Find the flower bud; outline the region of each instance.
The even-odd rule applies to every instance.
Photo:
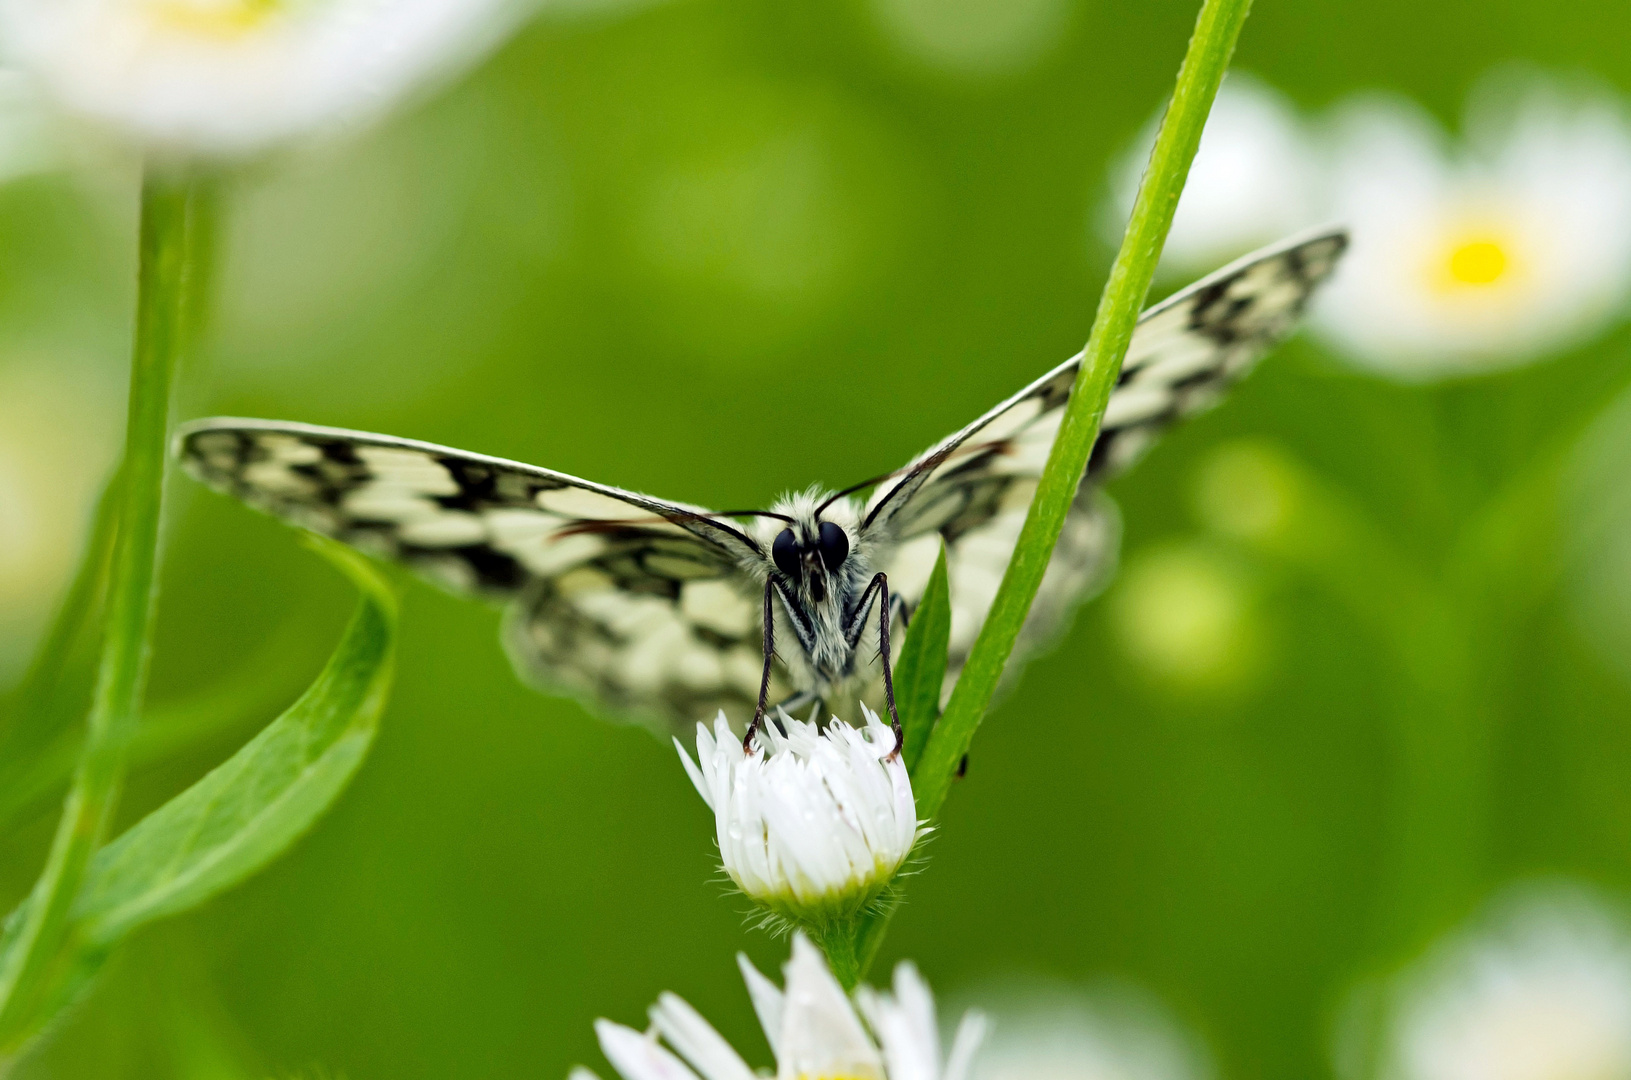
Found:
[[[780,918],[818,928],[862,914],[884,892],[920,834],[910,782],[890,727],[863,706],[865,725],[856,729],[835,718],[823,732],[815,723],[792,719],[784,713],[761,729],[759,750],[747,755],[721,713],[711,734],[699,723],[695,763],[676,740],[676,748],[698,792],[714,811],[718,844],[725,871],[742,892]]]

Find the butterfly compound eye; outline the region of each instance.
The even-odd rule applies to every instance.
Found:
[[[831,522],[822,522],[819,531],[819,550],[823,563],[829,571],[836,571],[847,558],[849,551],[849,542],[846,534],[841,527]]]
[[[775,564],[784,574],[795,579],[800,578],[799,547],[792,529],[784,529],[776,536],[772,546],[772,557]]]

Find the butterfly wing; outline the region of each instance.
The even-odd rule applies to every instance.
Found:
[[[302,424],[228,418],[186,424],[178,436],[178,456],[194,477],[265,512],[408,567],[446,588],[510,602],[505,642],[521,674],[548,689],[564,689],[623,713],[675,725],[710,718],[720,708],[752,712],[762,667],[758,586],[745,568],[761,557],[755,540],[700,508],[656,499],[532,466],[411,440]]]
[[[1341,230],[1297,238],[1239,260],[1147,310],[1139,320],[1086,470],[1020,645],[1030,649],[1059,631],[1074,606],[1108,579],[1119,543],[1119,520],[1112,504],[1097,488],[1132,464],[1168,426],[1213,404],[1267,352],[1291,333],[1312,291],[1329,275],[1348,242]],[[887,570],[910,610],[919,598],[941,543],[946,544],[953,608],[951,673],[954,677],[988,611],[1030,505],[1076,379],[1081,357],[1079,353],[925,453],[871,496],[861,521],[864,535],[898,548]]]

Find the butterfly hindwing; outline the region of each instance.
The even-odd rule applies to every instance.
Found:
[[[507,623],[508,647],[518,668],[534,682],[581,693],[622,711],[670,719],[708,717],[728,701],[737,712],[744,694],[751,710],[760,675],[758,587],[740,568],[758,554],[753,540],[699,508],[638,495],[535,467],[420,442],[310,425],[218,418],[183,428],[178,440],[181,460],[203,482],[285,520],[408,566],[446,588],[513,601]]]

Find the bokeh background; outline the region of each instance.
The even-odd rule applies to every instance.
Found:
[[[482,450],[704,505],[758,505],[815,480],[835,487],[895,466],[1081,346],[1111,254],[1101,226],[1113,166],[1167,94],[1196,10],[1190,0],[841,0],[832,4],[562,0],[461,81],[358,137],[281,154],[234,178],[224,195],[222,274],[209,342],[184,382],[181,413],[269,416],[383,431]],[[1507,373],[1407,386],[1356,370],[1305,337],[1277,352],[1223,407],[1176,432],[1112,490],[1126,517],[1121,575],[989,718],[885,946],[961,1002],[1012,983],[1124,987],[1186,1033],[1201,1073],[1250,1080],[1329,1076],[1363,990],[1516,881],[1563,878],[1590,884],[1610,907],[1631,892],[1631,631],[1631,330],[1613,322],[1584,345]],[[658,990],[682,992],[758,1063],[769,1061],[732,959],[741,948],[769,971],[786,945],[751,929],[715,874],[710,818],[663,741],[518,686],[497,645],[497,613],[408,584],[397,689],[373,755],[340,806],[277,866],[201,911],[143,933],[19,1077],[261,1077],[321,1069],[353,1078],[562,1077],[574,1062],[605,1070],[589,1025],[599,1015],[637,1024]],[[77,557],[96,489],[118,446],[133,293],[135,172],[104,160],[0,184],[0,686],[19,676]],[[219,762],[299,691],[332,646],[352,602],[346,586],[283,528],[174,478],[151,705],[178,735],[134,772],[121,815],[133,821]],[[1492,67],[1516,60],[1631,90],[1624,3],[1262,1],[1249,20],[1236,62],[1310,111],[1372,87],[1405,92],[1454,129],[1469,88]],[[1252,543],[1226,512],[1255,491],[1364,542]],[[0,897],[8,909],[35,875],[54,819],[54,796],[19,811],[0,849]]]

